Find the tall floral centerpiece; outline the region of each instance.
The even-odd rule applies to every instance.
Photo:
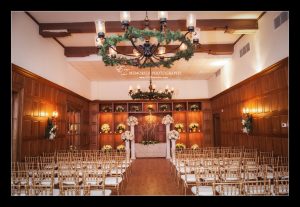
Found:
[[[247,134],[251,133],[252,129],[252,123],[253,119],[251,114],[247,113],[245,113],[243,117],[241,122],[242,124],[242,132]]]
[[[127,119],[127,125],[130,126],[130,131],[133,136],[133,138],[131,142],[131,159],[135,159],[135,147],[134,132],[134,126],[138,124],[138,120],[137,118],[133,116],[129,116]]]
[[[129,141],[135,140],[134,139],[134,135],[130,132],[132,131],[128,131],[129,130],[125,131],[125,132],[121,134],[121,139],[125,142],[126,154],[127,159],[129,159],[130,152]]]
[[[167,151],[167,157],[165,158],[169,159],[170,157],[170,140],[168,139],[168,135],[170,131],[170,124],[174,123],[174,120],[171,115],[167,114],[167,115],[163,117],[162,122],[162,124],[166,125],[166,133],[167,137],[166,135]]]
[[[175,149],[176,139],[177,141],[180,137],[180,133],[179,132],[175,130],[171,130],[168,134],[168,139],[171,140],[172,143],[171,147],[172,151],[171,149],[172,153],[172,158],[174,161],[175,157]]]

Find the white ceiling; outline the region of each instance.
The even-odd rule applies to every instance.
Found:
[[[154,69],[154,78],[163,79],[184,79],[188,80],[199,79],[208,79],[219,69],[225,64],[218,64],[231,57],[232,56],[209,55],[205,53],[195,53],[193,57],[187,62],[183,60],[175,62],[171,69],[160,68],[158,69]],[[123,67],[108,67],[104,65],[100,58],[95,56],[76,58],[66,58],[71,65],[90,80],[94,81],[101,80],[136,80],[142,78],[147,78],[150,76],[146,73],[150,69],[137,69],[133,67],[121,68]],[[100,19],[107,21],[120,21],[120,11],[78,11],[74,12],[70,11],[28,11],[39,23],[52,23],[75,22],[88,22]],[[257,19],[262,12],[263,11],[168,11],[168,20],[185,19],[189,13],[193,13],[197,19]],[[200,44],[232,44],[241,36],[225,33],[223,31],[201,31],[200,38]],[[65,46],[79,46],[95,46],[95,42],[96,34],[92,33],[75,33],[68,37],[56,38]],[[145,11],[131,11],[131,20],[144,20],[145,16]],[[150,20],[157,20],[157,11],[149,11],[148,16]],[[155,74],[155,71],[160,71],[160,74]]]
[[[217,71],[228,61],[230,60],[231,56],[219,56],[209,55],[205,53],[195,53],[193,57],[188,62],[184,60],[176,61],[171,69],[165,68],[152,68],[152,77],[155,79],[174,79],[193,80],[202,79],[207,80]],[[101,59],[95,55],[83,58],[67,58],[67,61],[76,69],[80,72],[91,81],[102,80],[135,80],[149,78],[149,69],[140,69],[135,67],[105,66]]]

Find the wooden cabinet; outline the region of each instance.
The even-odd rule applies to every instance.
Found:
[[[95,113],[89,120],[93,123],[91,126],[91,134],[95,134],[95,126],[98,126],[97,132],[98,136],[97,140],[91,140],[91,144],[93,144],[93,148],[101,149],[105,145],[111,145],[114,149],[119,145],[124,143],[121,139],[122,130],[120,132],[118,126],[125,125],[125,130],[130,130],[129,126],[127,126],[127,119],[129,116],[133,116],[137,117],[139,123],[135,128],[136,143],[143,142],[145,134],[144,131],[145,123],[155,123],[155,133],[156,139],[160,142],[166,142],[166,129],[162,122],[163,117],[168,114],[172,116],[175,122],[171,126],[171,131],[175,126],[176,124],[181,123],[184,127],[180,134],[180,139],[176,142],[185,144],[188,148],[195,144],[199,146],[204,146],[211,141],[204,142],[204,131],[203,133],[204,126],[202,106],[206,107],[208,101],[206,100],[176,100],[144,101],[134,100],[132,101],[95,101],[90,104],[94,106],[98,103],[98,113],[96,118]],[[190,125],[198,125],[195,130],[189,128]],[[205,114],[210,113],[210,109],[205,108]],[[105,126],[109,126],[109,131],[104,131]],[[206,121],[207,126],[211,124],[208,119]],[[210,132],[207,132],[206,135],[210,138]],[[202,105],[204,101],[206,105]],[[96,106],[92,108],[95,110]],[[95,119],[97,123],[93,122]]]

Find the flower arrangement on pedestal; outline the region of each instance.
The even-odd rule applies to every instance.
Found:
[[[138,119],[137,118],[133,116],[129,116],[127,120],[127,122],[128,126],[135,125],[139,124],[138,123]]]
[[[247,113],[246,113],[243,118],[241,124],[242,122],[242,132],[245,133],[249,134],[252,130],[252,121],[253,119],[251,114]]]
[[[110,127],[108,123],[107,125],[106,123],[102,125],[101,128],[102,132],[107,133],[110,131]]]
[[[199,126],[199,124],[197,123],[190,123],[189,126],[190,131],[195,132],[196,132],[196,131]]]
[[[117,132],[120,133],[124,132],[126,127],[124,124],[121,123],[117,125]]]
[[[117,146],[117,151],[125,151],[125,146],[122,144]]]
[[[177,140],[181,137],[180,136],[179,132],[175,130],[171,130],[168,134],[168,138],[171,140]]]
[[[101,150],[104,152],[108,152],[112,151],[112,146],[110,145],[104,145]]]
[[[182,143],[177,143],[176,145],[176,149],[179,150],[186,149],[186,146]]]
[[[116,110],[115,108],[116,112],[124,112],[125,110],[125,108],[121,105],[116,106]]]
[[[134,139],[134,138],[133,134],[129,131],[125,131],[125,132],[121,134],[121,139],[124,141],[130,141]]]
[[[199,149],[199,146],[197,144],[193,144],[191,147],[192,151],[193,150]]]
[[[191,105],[190,109],[191,111],[195,111],[199,110],[199,105],[195,104]]]
[[[182,111],[184,108],[182,104],[178,104],[176,105],[175,106],[175,110],[178,111]]]
[[[162,120],[162,124],[166,125],[169,124],[173,123],[174,121],[174,120],[171,115],[167,114],[169,115],[164,116]]]
[[[178,132],[182,132],[184,128],[184,127],[183,123],[177,123],[176,125],[175,123],[174,129],[178,131]]]

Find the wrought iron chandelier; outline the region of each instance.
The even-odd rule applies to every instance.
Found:
[[[123,35],[112,35],[108,37],[105,37],[105,22],[101,20],[95,21],[97,34],[96,45],[99,50],[98,54],[102,57],[103,62],[108,66],[125,65],[135,66],[139,68],[154,67],[165,67],[170,68],[174,62],[182,58],[188,60],[194,55],[194,45],[199,45],[200,28],[195,29],[196,25],[196,20],[193,14],[189,14],[187,18],[187,31],[184,35],[179,31],[174,32],[167,28],[167,23],[168,13],[165,11],[158,12],[158,16],[160,23],[160,30],[158,31],[149,29],[149,21],[147,13],[144,21],[145,23],[145,30],[140,30],[130,26],[130,12],[124,11],[120,13],[122,29],[125,31]],[[119,50],[117,44],[124,41],[130,42],[133,47],[133,51],[128,53]],[[165,48],[171,44],[169,43],[179,41],[180,45],[175,45],[171,47]]]
[[[150,66],[150,81],[149,88],[148,86],[149,91],[143,91],[138,87],[136,91],[135,92],[133,91],[131,86],[130,85],[129,91],[129,95],[130,95],[132,99],[141,99],[152,100],[171,99],[174,92],[174,89],[169,89],[168,85],[164,91],[158,91],[156,90],[154,85],[152,85],[152,77],[151,79],[152,73],[152,69]]]

